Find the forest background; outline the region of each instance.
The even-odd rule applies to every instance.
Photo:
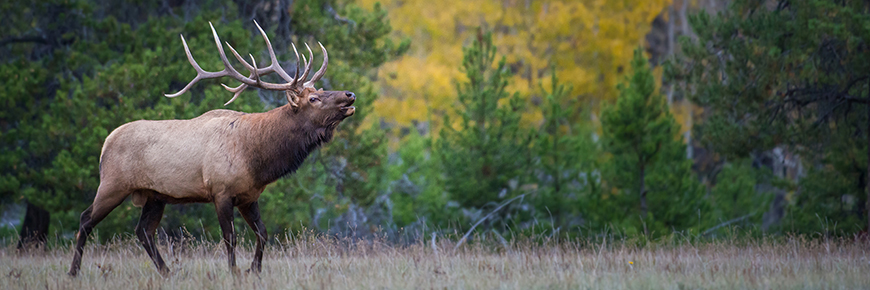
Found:
[[[290,44],[323,42],[330,53],[330,68],[320,87],[353,90],[359,97],[356,114],[342,123],[333,141],[312,155],[298,171],[267,187],[259,201],[270,234],[291,234],[305,229],[342,236],[382,236],[407,242],[435,235],[456,235],[473,228],[484,238],[503,239],[529,233],[556,237],[605,235],[663,237],[677,235],[716,237],[734,234],[733,228],[772,234],[792,233],[846,235],[868,232],[870,84],[867,38],[870,34],[870,5],[864,1],[710,0],[541,1],[299,0],[240,1],[220,0],[150,0],[128,1],[50,0],[37,2],[13,0],[0,3],[0,140],[0,236],[7,242],[70,238],[77,228],[79,214],[92,202],[98,183],[98,159],[103,140],[115,127],[132,120],[192,118],[215,108],[261,113],[285,102],[279,93],[249,89],[228,107],[222,104],[232,96],[213,81],[204,81],[182,97],[168,99],[161,94],[178,90],[196,74],[185,58],[178,35],[183,33],[197,61],[209,70],[221,66],[207,22],[236,50],[266,59],[265,48],[251,20],[257,20],[268,33],[285,68],[293,61]],[[207,204],[171,205],[164,214],[160,236],[215,239],[220,236],[213,207]],[[131,233],[141,210],[125,202],[96,228],[100,240]]]

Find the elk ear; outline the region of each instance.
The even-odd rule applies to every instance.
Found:
[[[286,96],[289,104],[291,105],[291,107],[297,108],[299,107],[298,102],[298,97],[296,93],[291,92],[291,90],[286,90],[285,93]]]

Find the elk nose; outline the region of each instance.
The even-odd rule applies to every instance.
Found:
[[[347,93],[345,93],[348,98],[352,100],[355,100],[355,94],[353,92],[347,91],[345,92]]]

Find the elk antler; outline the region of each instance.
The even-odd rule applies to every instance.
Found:
[[[286,92],[289,101],[293,106],[297,106],[295,98],[299,91],[306,87],[313,87],[313,83],[320,79],[325,73],[328,62],[328,56],[325,48],[319,43],[324,54],[323,66],[315,73],[310,81],[305,82],[312,65],[303,57],[305,68],[301,77],[299,77],[300,64],[298,50],[292,45],[297,58],[294,76],[292,77],[280,66],[269,39],[263,30],[255,20],[254,22],[266,42],[271,62],[270,66],[263,68],[256,67],[256,62],[251,55],[252,65],[245,61],[230,44],[226,43],[230,50],[238,61],[250,72],[250,76],[246,77],[242,75],[232,67],[227,58],[220,40],[211,22],[209,23],[225,69],[217,72],[209,72],[202,69],[194,59],[183,36],[181,38],[185,52],[189,62],[197,72],[197,76],[182,89],[175,94],[165,94],[166,97],[176,97],[186,92],[196,83],[201,80],[229,76],[243,83],[235,88],[222,84],[225,89],[235,94],[225,105],[232,102],[249,86],[270,90],[282,90]],[[288,83],[279,84],[262,81],[260,77],[275,72]],[[313,54],[309,48],[309,57],[313,62]]]
[[[324,55],[324,59],[321,68],[312,76],[311,80],[308,81],[304,83],[304,87],[309,87],[314,88],[314,83],[322,78],[325,74],[328,64],[328,54],[326,50],[320,42],[318,42],[321,48]],[[309,51],[310,53],[310,48]]]

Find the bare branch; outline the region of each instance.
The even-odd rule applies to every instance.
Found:
[[[331,5],[330,5],[328,1],[324,1],[324,6],[323,6],[326,13],[330,15],[333,19],[345,24],[350,24],[348,25],[356,26],[356,23],[352,20],[348,19],[337,14],[337,13]]]
[[[32,43],[49,44],[49,42],[46,38],[38,36],[25,36],[21,37],[11,37],[0,40],[0,46],[7,45],[5,44],[24,43],[28,43],[28,42]]]
[[[704,236],[709,234],[720,228],[746,219],[756,214],[755,212],[748,214],[741,217],[737,218],[724,222],[705,231],[700,235]]]
[[[524,198],[525,194],[522,194],[504,202],[484,217],[476,222],[466,233],[459,241],[454,248],[453,250],[454,254],[458,248],[464,243],[476,227],[501,209],[510,203],[518,199]]]

